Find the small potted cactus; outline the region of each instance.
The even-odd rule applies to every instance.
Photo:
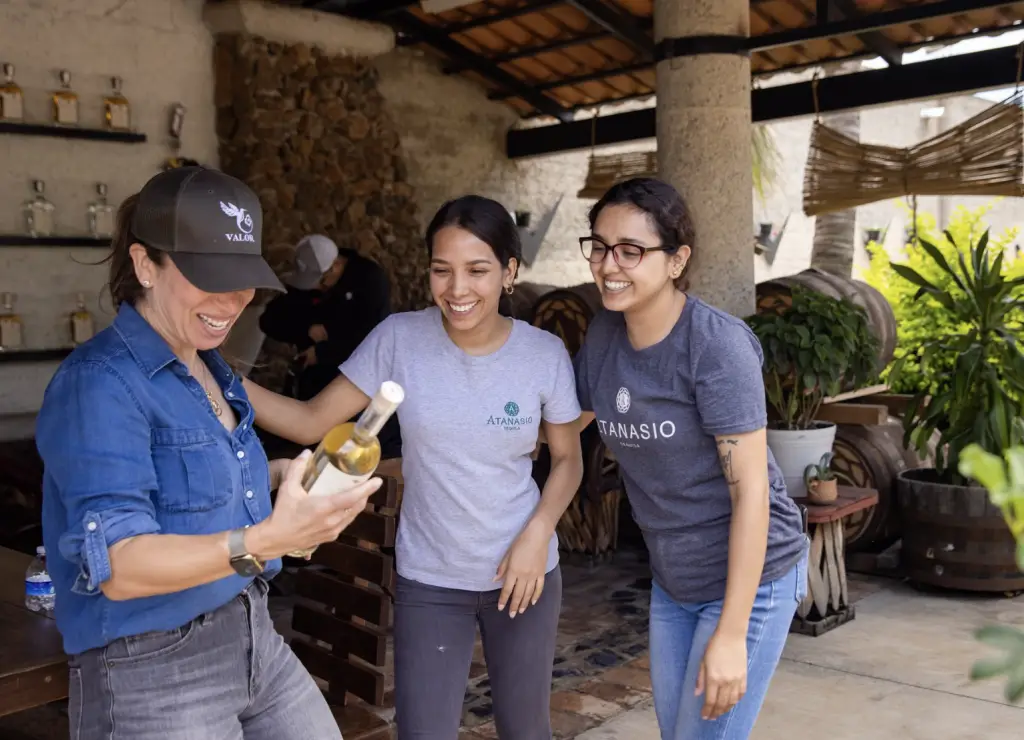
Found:
[[[837,486],[837,477],[835,472],[831,470],[830,465],[834,454],[830,451],[825,453],[817,464],[812,463],[806,467],[804,474],[804,480],[809,501],[816,504],[826,504],[835,501],[838,495]]]

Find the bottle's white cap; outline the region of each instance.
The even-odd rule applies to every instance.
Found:
[[[46,553],[45,546],[37,546],[36,550],[36,554],[41,556],[45,556]]]
[[[403,402],[404,398],[404,390],[401,385],[393,381],[385,381],[380,388],[381,397],[390,404],[397,406]]]

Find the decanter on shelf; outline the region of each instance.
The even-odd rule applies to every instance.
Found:
[[[113,234],[115,218],[115,208],[107,202],[107,186],[103,183],[97,183],[96,190],[98,196],[96,200],[88,205],[87,211],[89,232],[92,237],[103,239],[110,238]]]
[[[120,77],[114,76],[111,80],[112,91],[104,99],[104,113],[106,126],[113,130],[129,130],[131,121],[130,104],[121,92],[122,81]]]
[[[13,307],[15,298],[13,293],[4,293],[0,299],[0,350],[14,350],[22,348],[22,322],[19,316],[15,313]]]
[[[59,77],[61,84],[61,89],[53,92],[52,96],[54,120],[56,124],[73,126],[79,124],[78,95],[72,91],[70,85],[71,76],[69,71],[61,69],[59,73]]]
[[[33,180],[34,198],[25,202],[23,208],[27,233],[33,237],[41,237],[53,235],[55,221],[54,212],[56,207],[44,197],[45,183],[40,180]]]
[[[15,69],[13,64],[5,63],[2,68],[4,80],[0,85],[0,120],[7,121],[22,121],[24,116],[23,93],[21,89],[14,81],[14,75]]]
[[[93,336],[94,332],[94,324],[93,319],[86,307],[84,294],[78,293],[76,297],[76,308],[70,317],[72,342],[76,345],[82,344]]]

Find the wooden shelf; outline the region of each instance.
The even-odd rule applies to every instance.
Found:
[[[19,234],[0,234],[0,247],[75,247],[110,248],[110,238],[101,239],[88,236],[58,235],[43,237],[35,237]]]
[[[74,349],[70,347],[58,348],[23,349],[13,350],[0,350],[0,364],[7,363],[22,363],[41,362],[60,361],[67,357]]]
[[[127,143],[143,143],[148,139],[144,134],[128,131],[118,131],[80,126],[62,126],[51,124],[21,123],[17,122],[3,121],[0,125],[0,134],[7,134],[72,139],[78,139]]]

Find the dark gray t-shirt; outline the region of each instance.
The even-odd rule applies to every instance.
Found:
[[[744,322],[689,295],[682,314],[670,334],[654,346],[636,351],[629,342],[622,313],[603,311],[591,323],[584,346],[576,356],[577,389],[582,410],[594,412],[601,437],[618,461],[635,518],[644,535],[655,581],[680,603],[698,603],[724,598],[726,584],[731,500],[718,455],[715,436],[753,431],[766,426],[766,399],[761,370],[763,357],[758,339]],[[787,493],[783,477],[769,449],[770,517],[767,552],[761,584],[783,576],[799,559],[806,547],[799,510]]]

